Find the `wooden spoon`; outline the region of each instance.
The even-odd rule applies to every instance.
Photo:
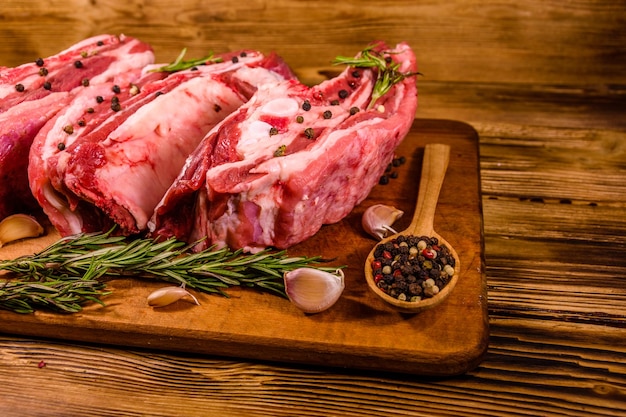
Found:
[[[431,297],[412,302],[397,299],[383,292],[375,283],[371,265],[374,258],[375,247],[370,252],[365,263],[364,271],[368,285],[379,297],[399,311],[411,313],[417,313],[436,306],[442,302],[450,293],[458,281],[460,269],[460,261],[457,253],[449,243],[434,231],[433,225],[436,206],[449,161],[450,147],[444,144],[427,144],[425,147],[423,163],[416,207],[411,223],[405,230],[382,239],[376,246],[383,244],[402,235],[423,236],[436,237],[439,241],[439,245],[446,245],[455,260],[454,273],[450,280],[439,293]]]

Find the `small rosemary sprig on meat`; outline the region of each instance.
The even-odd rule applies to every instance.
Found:
[[[389,51],[380,52],[375,50],[378,45],[370,45],[355,57],[337,56],[333,62],[333,65],[348,65],[357,68],[377,68],[377,78],[374,85],[371,99],[367,108],[372,109],[377,100],[385,94],[396,84],[411,76],[415,76],[420,73],[411,72],[403,73],[399,71],[400,64],[384,56],[384,54],[390,55],[395,52]]]
[[[184,48],[175,60],[175,61],[167,65],[151,70],[151,72],[175,72],[184,70],[192,68],[200,65],[204,65],[223,62],[223,59],[220,57],[215,57],[212,52],[208,56],[201,58],[187,61],[183,60],[184,56],[185,56],[188,49]]]
[[[222,289],[234,286],[253,287],[285,296],[283,273],[306,266],[329,272],[338,269],[319,265],[324,261],[319,257],[289,257],[285,251],[264,250],[255,254],[245,253],[241,250],[233,251],[227,248],[219,249],[211,248],[195,253],[189,251],[192,246],[172,238],[161,242],[146,238],[130,239],[120,236],[112,236],[112,230],[106,233],[82,234],[61,239],[38,253],[9,260],[0,261],[0,269],[13,274],[13,279],[0,281],[0,308],[22,313],[29,313],[41,308],[65,312],[79,312],[82,305],[93,301],[101,303],[100,297],[109,294],[105,291],[107,279],[124,278],[139,278],[174,283],[206,293],[216,293],[227,296]]]

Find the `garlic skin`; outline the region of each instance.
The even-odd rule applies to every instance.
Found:
[[[184,285],[178,287],[174,286],[170,286],[161,288],[153,292],[147,297],[148,305],[152,307],[163,307],[171,304],[187,296],[191,297],[196,305],[199,305],[197,298],[185,289]]]
[[[398,233],[391,227],[404,213],[403,211],[391,206],[381,204],[377,204],[367,208],[362,217],[362,226],[367,233],[379,240],[389,236],[390,232],[393,234]]]
[[[24,214],[13,214],[0,221],[0,247],[10,242],[26,238],[32,238],[37,237],[43,234],[44,230],[34,217]]]
[[[344,273],[341,269],[337,269],[334,273],[327,272],[312,268],[298,268],[284,274],[284,281],[286,293],[290,301],[301,310],[306,313],[319,313],[329,308],[337,302],[341,295],[345,287]]]

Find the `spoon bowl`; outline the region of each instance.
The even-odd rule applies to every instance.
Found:
[[[445,239],[435,232],[433,226],[435,210],[449,161],[450,147],[444,144],[427,144],[425,148],[416,208],[411,223],[405,230],[386,237],[380,241],[376,245],[370,252],[366,260],[364,268],[365,276],[369,287],[376,295],[399,311],[407,313],[418,313],[436,306],[446,299],[454,288],[459,278],[460,270],[460,262],[457,252]],[[374,254],[377,246],[394,240],[400,236],[425,236],[438,238],[439,246],[446,246],[455,261],[453,274],[448,282],[438,293],[433,296],[416,301],[400,300],[388,294],[378,287],[373,275],[372,263],[375,259]]]

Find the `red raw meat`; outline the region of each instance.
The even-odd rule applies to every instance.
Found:
[[[145,70],[145,75],[131,84],[104,84],[85,89],[42,128],[31,147],[29,173],[32,192],[53,224],[62,235],[106,230],[115,224],[120,225],[120,234],[135,234],[144,230],[154,208],[180,171],[186,159],[209,130],[248,99],[260,85],[294,76],[284,62],[274,55],[267,57],[255,51],[242,51],[222,55],[223,62],[203,65],[169,74]]]
[[[0,68],[0,219],[10,214],[21,212],[41,212],[30,191],[27,173],[29,150],[34,137],[44,124],[61,109],[69,104],[73,94],[84,89],[86,84],[95,85],[113,80],[117,82],[130,82],[139,76],[141,68],[154,62],[154,55],[150,46],[133,38],[124,36],[99,35],[80,42],[56,55],[12,68]]]
[[[211,245],[226,246],[253,251],[267,247],[287,248],[304,240],[316,233],[323,225],[339,221],[367,196],[393,158],[395,149],[406,135],[414,119],[417,105],[417,89],[414,77],[406,77],[368,109],[377,73],[375,69],[361,68],[348,68],[338,77],[311,88],[303,85],[294,80],[260,88],[250,101],[212,130],[189,159],[184,169],[157,207],[149,227],[155,237],[175,236],[190,243],[205,239],[195,247],[199,250]],[[408,44],[400,43],[391,52],[381,43],[377,48],[400,65],[399,72],[416,73],[416,59]]]

